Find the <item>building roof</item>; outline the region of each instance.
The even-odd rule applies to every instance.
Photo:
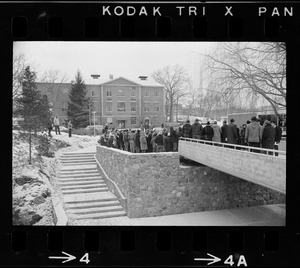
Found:
[[[102,85],[117,81],[117,80],[122,79],[126,80],[131,83],[136,85],[147,86],[160,87],[164,87],[164,86],[150,79],[151,80],[137,80],[139,79],[133,80],[122,77],[116,77],[118,78],[110,79],[88,79],[84,82],[88,85],[89,84],[97,85],[95,84]]]

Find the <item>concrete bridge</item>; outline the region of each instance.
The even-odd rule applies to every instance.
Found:
[[[179,141],[178,153],[184,157],[234,176],[268,188],[272,189],[281,193],[286,194],[286,152],[259,148],[261,153],[253,152],[252,153],[253,147],[201,140],[185,138],[181,138]],[[279,154],[275,157],[275,152]]]

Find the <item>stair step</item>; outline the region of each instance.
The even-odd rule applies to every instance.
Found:
[[[106,184],[96,183],[92,183],[94,184],[76,185],[61,185],[61,189],[62,191],[67,190],[85,189],[89,189],[98,188],[98,187],[103,188],[103,187],[107,188]]]
[[[113,212],[108,212],[96,213],[81,215],[76,215],[76,219],[100,219],[116,217],[126,216],[126,212],[124,211],[115,211]]]
[[[59,184],[70,183],[70,184],[72,183],[78,185],[78,183],[105,183],[105,181],[98,177],[96,178],[74,178],[76,179],[72,178],[60,179],[58,181]]]
[[[62,190],[62,193],[65,194],[75,194],[84,193],[101,192],[107,192],[108,190],[108,188],[106,187],[99,187],[95,188],[87,189],[82,189],[66,190]]]
[[[60,174],[60,178],[82,178],[95,177],[99,177],[97,178],[101,177],[98,171],[94,171],[92,172],[85,172],[81,173],[79,172],[63,174]]]
[[[59,181],[59,185],[62,187],[76,186],[80,187],[81,186],[96,185],[96,184],[100,186],[100,185],[102,186],[106,186],[106,183],[102,180],[90,180],[88,181],[80,180],[78,181],[62,181],[64,182]]]
[[[62,164],[62,167],[71,166],[77,165],[75,166],[82,165],[92,165],[96,163],[94,162],[75,162],[77,163],[73,162],[65,162],[60,164]]]
[[[78,171],[93,170],[97,170],[97,164],[81,165],[79,166],[75,164],[70,168],[69,166],[67,167],[62,166],[61,169],[61,171],[67,172],[70,171]]]
[[[81,208],[71,209],[67,209],[67,212],[73,214],[80,214],[78,215],[88,214],[101,213],[105,212],[120,211],[124,211],[123,207],[119,205],[117,206],[112,206],[102,207],[96,208],[98,207],[90,208]]]
[[[90,158],[86,159],[60,159],[60,161],[62,164],[67,163],[82,163],[91,162],[95,162],[97,161],[93,158]]]
[[[89,170],[70,170],[66,171],[62,170],[61,169],[60,174],[65,175],[75,175],[79,174],[77,175],[88,174],[93,174],[98,173],[99,175],[99,171],[96,169],[93,169]]]
[[[120,204],[118,200],[115,200],[111,201],[102,201],[104,202],[99,201],[84,203],[80,203],[66,204],[67,209],[75,209],[88,208],[92,208],[97,207],[97,208],[101,207],[112,206],[118,205]]]
[[[87,193],[71,195],[67,195],[63,196],[64,202],[67,203],[81,203],[98,202],[115,201],[118,199],[112,193],[108,192],[98,192],[96,193]]]
[[[64,156],[92,156],[96,155],[96,152],[90,153],[92,152],[88,152],[84,153],[85,152],[78,153],[78,152],[76,153],[65,153],[61,155]]]

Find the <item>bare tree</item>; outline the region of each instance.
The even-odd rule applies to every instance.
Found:
[[[53,106],[58,102],[58,98],[64,83],[66,83],[67,79],[68,79],[66,73],[62,73],[58,70],[54,70],[50,69],[52,70],[45,71],[42,75],[39,82],[42,83],[41,85],[44,90],[45,94],[47,95],[49,100],[51,100]]]
[[[179,99],[187,94],[186,89],[190,82],[190,79],[185,71],[184,67],[178,65],[172,66],[174,67],[167,66],[162,69],[157,71],[152,74],[152,78],[157,82],[165,86],[166,103],[166,107],[168,107],[169,115],[169,122],[173,122],[173,107],[174,103],[178,102]]]
[[[216,80],[218,85],[218,90],[221,94],[232,95],[236,101],[242,96],[252,101],[252,107],[258,96],[267,101],[272,107],[275,113],[278,115],[278,108],[282,107],[286,107],[286,48],[285,43],[279,43],[264,42],[262,43],[223,43],[222,47],[210,55],[206,55],[207,59],[208,67],[211,71],[212,75]]]
[[[20,96],[21,92],[22,83],[24,71],[27,65],[24,54],[18,54],[13,57],[13,100]]]

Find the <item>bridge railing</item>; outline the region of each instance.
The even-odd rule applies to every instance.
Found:
[[[180,140],[182,140],[210,145],[217,146],[230,149],[235,149],[248,151],[250,153],[257,153],[257,151],[259,151],[270,156],[277,156],[274,154],[278,154],[282,157],[286,157],[286,151],[270,149],[267,149],[259,147],[246,146],[242,145],[227,143],[218,142],[205,140],[189,138],[186,138],[180,137]]]

